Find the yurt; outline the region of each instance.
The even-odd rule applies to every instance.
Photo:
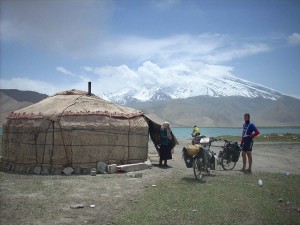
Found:
[[[68,91],[60,92],[37,103],[11,113],[7,118],[6,122],[3,126],[2,155],[4,164],[10,168],[16,167],[23,171],[29,168],[33,168],[37,166],[44,168],[63,168],[67,167],[78,168],[93,168],[99,162],[104,162],[108,164],[123,164],[143,162],[147,160],[149,135],[149,123],[154,127],[160,127],[145,117],[143,112],[130,108],[114,104],[94,95],[89,92],[85,92],[77,90],[70,90]],[[154,141],[155,146],[159,140]]]

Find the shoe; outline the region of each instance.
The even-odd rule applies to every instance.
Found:
[[[251,169],[247,169],[246,171],[245,169],[245,173],[251,173]]]
[[[241,172],[245,172],[247,170],[243,169],[238,170]]]

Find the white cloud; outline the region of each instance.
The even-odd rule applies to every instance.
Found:
[[[288,36],[287,41],[288,39],[288,43],[292,45],[299,45],[300,43],[300,34],[298,33],[293,33],[292,35]]]
[[[59,72],[63,73],[63,74],[75,77],[75,75],[70,71],[62,67],[56,67],[56,70]]]
[[[100,44],[98,52],[98,56],[105,59],[112,58],[116,61],[118,60],[123,61],[135,61],[139,63],[149,60],[165,65],[172,64],[176,64],[181,62],[194,61],[203,61],[207,55],[215,53],[217,58],[217,51],[223,48],[229,44],[226,40],[226,36],[218,34],[211,34],[205,33],[200,35],[195,35],[183,34],[154,39],[134,36],[115,37],[106,42]]]
[[[2,6],[7,10],[2,10],[0,30],[1,28],[1,37],[4,41],[9,40],[13,40],[40,47],[48,52],[58,53],[65,56],[73,58],[80,58],[97,60],[109,64],[128,64],[133,62],[140,64],[148,60],[154,62],[158,62],[162,65],[174,64],[191,61],[205,61],[211,63],[226,62],[238,58],[260,53],[266,51],[268,47],[263,44],[250,44],[247,46],[238,43],[234,43],[225,35],[205,33],[198,35],[183,34],[173,35],[155,38],[148,38],[141,36],[125,36],[114,34],[109,35],[105,29],[107,23],[114,11],[114,5],[113,1],[105,0],[98,1],[90,0],[83,1],[79,0],[57,0],[47,1],[27,0],[25,1],[3,1]],[[180,2],[176,0],[152,1],[153,4],[164,6],[171,6]]]
[[[175,85],[181,86],[184,84],[188,84],[204,77],[225,76],[232,76],[233,68],[228,66],[205,64],[201,62],[188,62],[174,65],[170,65],[162,67],[150,61],[146,61],[136,69],[124,65],[116,67],[109,66],[109,67],[90,68],[89,71],[91,72],[90,77],[93,74],[97,74],[98,78],[92,80],[95,93],[116,91],[124,88],[128,88],[136,90],[140,89],[146,86],[169,87]]]
[[[33,80],[29,78],[19,77],[15,77],[17,78],[7,79],[0,79],[0,88],[3,89],[13,89],[24,90],[35,91],[37,92],[46,94],[51,95],[59,91],[63,90],[56,84],[52,84],[38,80]]]
[[[162,10],[169,8],[181,2],[181,0],[153,0],[151,1],[154,6]]]
[[[78,57],[87,56],[92,53],[94,48],[102,38],[104,29],[102,28],[109,17],[113,5],[111,1],[107,0],[96,1],[92,0],[87,0],[83,1],[79,0],[53,0],[49,1],[28,0],[24,1],[1,1],[1,7],[6,9],[1,11],[1,37],[4,40],[13,40],[47,49],[47,51],[55,51],[55,53],[69,54],[73,57]]]
[[[269,51],[272,49],[265,44],[246,44],[244,45],[239,46],[232,48],[226,48],[218,50],[204,57],[205,60],[211,63],[222,63],[234,60],[235,59],[243,58],[248,56],[257,54]]]

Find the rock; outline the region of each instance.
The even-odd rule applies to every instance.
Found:
[[[107,169],[107,164],[104,162],[98,162],[97,165],[96,169],[97,167],[97,172],[101,173],[103,173],[101,174],[106,173]]]
[[[43,167],[41,171],[41,174],[44,175],[49,175],[49,169],[47,167]]]
[[[76,204],[74,205],[70,205],[70,208],[73,209],[84,208],[84,205],[82,204]]]
[[[278,200],[279,204],[280,203],[284,202],[284,200],[285,199],[281,198],[279,199]]]
[[[74,171],[75,170],[71,167],[66,167],[65,169],[64,167],[63,173],[67,175],[69,175],[73,173]]]
[[[26,174],[32,174],[33,172],[33,168],[31,167],[27,167],[26,170]]]
[[[12,164],[10,169],[13,173],[15,170],[15,166],[13,165]]]
[[[5,170],[10,171],[11,169],[11,165],[9,164],[7,164],[5,168]]]
[[[107,166],[107,172],[110,174],[116,173],[117,171],[116,166],[118,165],[116,164],[111,164]]]
[[[81,174],[81,168],[80,167],[76,167],[75,169],[74,167],[74,174],[79,175]]]
[[[50,174],[57,175],[63,174],[62,173],[63,169],[61,168],[56,168],[52,167],[50,170]]]
[[[96,176],[97,170],[94,168],[93,167],[90,171],[90,175],[92,176]]]
[[[138,173],[130,172],[126,174],[128,176],[132,178],[142,178],[142,173]]]
[[[40,174],[41,172],[41,167],[40,166],[36,166],[35,168],[34,166],[34,170],[33,173],[36,174]]]
[[[26,167],[22,166],[20,166],[19,171],[21,173],[25,173],[26,171]]]
[[[152,162],[148,159],[148,160],[143,163],[151,167],[152,166]]]
[[[20,168],[17,164],[14,169],[15,172],[19,173],[20,169]]]
[[[90,174],[90,169],[88,168],[81,168],[81,174],[86,174],[84,175]]]

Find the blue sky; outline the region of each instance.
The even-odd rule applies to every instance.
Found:
[[[212,74],[235,76],[268,87],[285,94],[300,98],[300,1],[292,0],[142,0],[0,0],[1,4],[0,32],[1,30],[0,88],[38,91],[50,95],[63,90],[76,88],[86,90],[88,81],[93,82],[93,93],[114,91],[125,86],[132,87],[145,85],[153,80],[166,86],[173,79],[185,80],[197,70],[204,71],[199,77]],[[162,71],[172,71],[171,75],[164,77]]]

